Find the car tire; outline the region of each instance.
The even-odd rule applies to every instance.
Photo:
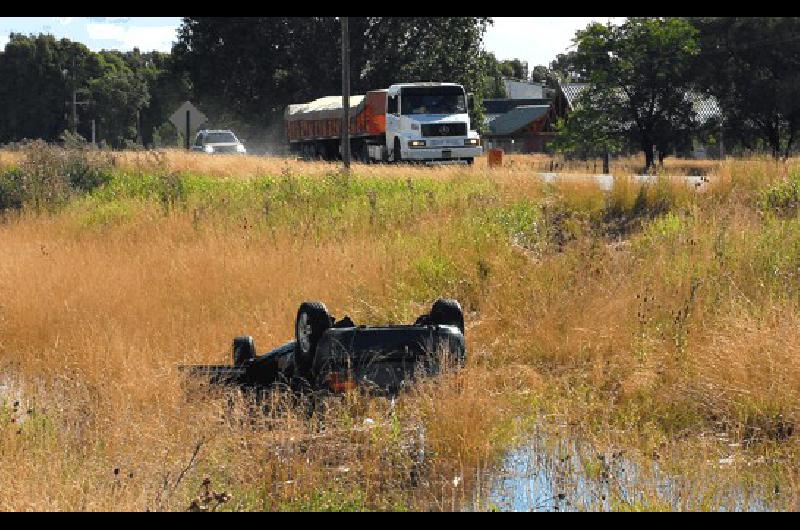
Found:
[[[474,165],[474,158],[467,158],[466,161],[467,165]]]
[[[253,336],[240,336],[234,338],[232,345],[233,362],[234,366],[242,366],[247,362],[255,358],[256,354],[256,350],[255,348]]]
[[[447,325],[456,326],[464,334],[464,318],[462,309],[458,301],[454,299],[439,299],[434,302],[431,310],[429,319],[432,325]]]
[[[296,363],[299,374],[303,377],[307,377],[311,368],[318,343],[323,334],[332,326],[332,317],[323,303],[318,301],[306,301],[301,304],[298,310],[295,323],[295,338],[297,343],[296,352]]]

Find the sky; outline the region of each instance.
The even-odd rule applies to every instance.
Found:
[[[158,50],[163,51],[170,51],[171,43],[175,40],[176,30],[181,21],[181,17],[0,17],[0,47],[5,47],[10,32],[23,33],[50,33],[59,38],[65,37],[86,44],[91,50],[112,49],[128,51],[138,46],[142,51]]]
[[[136,46],[143,51],[169,51],[182,17],[0,17],[0,48],[4,48],[10,32],[26,33],[51,33],[60,38],[64,37],[84,43],[92,50],[109,49],[130,50]],[[592,21],[606,22],[610,17],[494,17],[494,25],[488,29],[484,39],[484,48],[494,53],[499,60],[515,58],[527,60],[530,68],[540,64],[547,65],[560,53],[565,52],[569,48],[575,30],[583,28]],[[612,17],[616,22],[622,19]]]

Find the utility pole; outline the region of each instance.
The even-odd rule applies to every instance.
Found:
[[[137,144],[142,145],[143,141],[142,142],[141,126],[141,122],[140,111],[138,108],[136,111],[136,132],[137,130],[136,140]]]
[[[350,68],[349,45],[348,17],[340,17],[341,24],[342,82],[342,104],[343,108],[342,125],[342,143],[341,147],[344,170],[349,173],[351,163],[350,140],[349,124],[350,120]]]
[[[91,101],[77,101],[77,95],[78,91],[77,86],[77,74],[76,69],[75,60],[73,57],[72,82],[72,100],[65,103],[71,106],[72,116],[71,123],[71,127],[73,134],[77,135],[77,130],[78,120],[77,109],[78,105],[89,105]],[[63,73],[66,78],[69,72],[66,68],[62,73]]]

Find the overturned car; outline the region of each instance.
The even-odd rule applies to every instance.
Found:
[[[347,316],[337,321],[319,301],[303,302],[298,309],[295,321],[295,339],[263,354],[258,355],[252,336],[234,337],[232,349],[233,365],[195,365],[182,367],[192,375],[204,377],[214,383],[261,389],[284,383],[297,391],[323,391],[339,393],[361,386],[371,391],[394,394],[417,376],[439,374],[445,366],[455,367],[462,366],[466,359],[463,312],[459,303],[451,299],[437,299],[428,314],[421,315],[412,325],[358,326]]]

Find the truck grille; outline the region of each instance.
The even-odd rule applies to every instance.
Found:
[[[467,127],[466,123],[447,123],[445,124],[422,124],[421,128],[422,136],[427,137],[454,136],[467,136]]]

